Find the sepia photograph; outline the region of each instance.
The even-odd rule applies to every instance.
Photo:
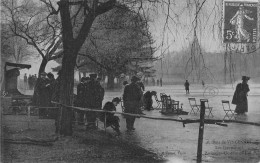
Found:
[[[0,163],[168,163],[260,163],[260,0],[1,0],[1,12],[0,103],[0,122],[1,126]]]

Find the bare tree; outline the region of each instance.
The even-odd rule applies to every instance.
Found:
[[[61,57],[61,53],[57,53],[57,51],[60,47],[62,42],[61,37],[60,22],[57,15],[53,14],[57,11],[51,6],[47,3],[43,3],[46,1],[40,1],[20,0],[22,1],[14,0],[4,0],[1,2],[3,9],[2,11],[3,15],[5,24],[7,24],[12,32],[12,35],[23,39],[30,45],[36,49],[36,50],[42,58],[42,61],[40,66],[39,73],[44,71],[48,61]]]

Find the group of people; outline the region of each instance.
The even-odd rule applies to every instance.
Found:
[[[99,78],[97,78],[97,74],[90,74],[89,77],[82,77],[80,82],[77,86],[77,94],[75,102],[75,106],[88,108],[91,109],[99,109],[99,111],[102,107],[102,103],[104,96],[104,89],[101,85],[100,83],[101,79]],[[92,129],[96,128],[96,120],[97,116],[98,116],[96,112],[94,112],[88,111],[90,112],[86,112],[87,125],[87,129]],[[82,123],[83,121],[85,112],[81,111],[78,111],[79,119]]]
[[[37,80],[34,88],[34,92],[32,100],[33,104],[33,105],[41,107],[48,107],[52,106],[51,102],[55,97],[55,90],[57,90],[57,81],[59,80],[55,80],[54,75],[51,73],[42,72]],[[47,110],[47,108],[40,108],[39,111],[39,117],[42,118],[46,118],[50,116],[54,116],[53,113],[49,113]]]
[[[24,79],[24,88],[27,89],[32,90],[34,87],[36,83],[37,79],[37,75],[36,74],[32,75],[30,73],[28,77],[26,73],[25,72]]]

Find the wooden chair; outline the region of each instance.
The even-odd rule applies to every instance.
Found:
[[[223,119],[224,121],[226,117],[230,120],[233,118],[236,120],[235,114],[235,110],[231,110],[230,106],[230,102],[227,100],[223,100],[221,101],[222,103],[223,109],[225,113],[225,115]]]
[[[191,106],[191,110],[190,113],[194,112],[192,113],[196,114],[199,112],[200,112],[200,105],[197,105],[196,100],[195,98],[188,98],[190,106]]]
[[[211,115],[212,119],[214,117],[212,113],[212,111],[213,107],[210,107],[209,104],[208,99],[200,99],[201,103],[203,100],[205,103],[205,116],[206,114],[207,109],[209,112],[207,116],[208,116],[208,119]]]

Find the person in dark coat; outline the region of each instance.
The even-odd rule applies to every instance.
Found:
[[[90,80],[86,85],[86,107],[90,109],[101,109],[100,106],[99,98],[100,96],[99,91],[99,87],[96,80],[97,76],[97,74],[90,74]],[[96,123],[97,113],[95,112],[88,111],[87,113],[86,111],[87,123],[87,129],[96,129]]]
[[[29,90],[32,90],[33,88],[33,77],[30,75],[29,74],[28,81]]]
[[[75,102],[75,106],[80,107],[85,107],[86,105],[85,100],[85,96],[86,86],[85,88],[86,77],[82,77],[79,84],[77,86],[77,93]],[[84,124],[84,111],[78,110],[76,112],[78,116],[77,119],[80,123],[80,124]]]
[[[232,104],[235,104],[236,106],[235,113],[240,114],[245,114],[243,113],[248,112],[248,104],[247,95],[250,90],[248,84],[247,85],[249,78],[250,80],[250,77],[244,76],[242,76],[242,83],[237,84],[236,89],[234,93],[233,99],[232,100]]]
[[[57,74],[58,74],[58,76],[55,81],[54,84],[54,91],[51,98],[52,98],[52,101],[57,102],[59,102],[60,95],[61,79],[61,70],[59,70]],[[55,120],[55,126],[56,128],[55,133],[58,133],[58,128],[59,128],[58,124],[59,118],[60,109],[55,109],[55,114],[54,112]]]
[[[26,73],[25,72],[24,79],[24,89],[28,89],[28,78]]]
[[[100,116],[100,121],[105,122],[105,116],[106,118],[106,127],[111,127],[116,131],[119,136],[120,134],[119,126],[120,128],[119,121],[119,117],[114,115],[113,113],[101,113]],[[113,99],[112,102],[108,102],[104,105],[103,110],[108,111],[116,111],[116,107],[119,103],[120,101],[121,100],[117,97]]]
[[[46,77],[47,74],[44,72],[43,71],[40,75],[40,79],[39,77],[36,83],[35,88],[35,89],[33,97],[33,104],[39,107],[47,107],[51,106],[50,88],[50,83],[48,79]],[[45,108],[39,108],[39,115],[41,118],[45,118],[47,117],[47,113]]]
[[[151,91],[147,91],[144,95],[145,110],[151,111],[150,110],[152,109],[153,99],[152,101],[152,96],[156,95],[157,93],[154,91],[149,92]]]
[[[123,99],[125,108],[125,113],[138,114],[139,112],[140,103],[142,95],[142,93],[141,88],[137,85],[137,81],[140,79],[135,76],[134,75],[131,79],[131,83],[125,86],[123,95]],[[126,115],[125,117],[126,119],[126,126],[128,131],[135,130],[134,126],[135,118],[136,117]]]
[[[105,90],[104,89],[101,85],[101,78],[97,78],[97,87],[98,95],[98,99],[97,99],[99,103],[99,108],[102,108],[102,102],[104,98]]]
[[[186,82],[184,84],[186,92],[186,94],[189,94],[189,87],[190,85],[187,79]]]

